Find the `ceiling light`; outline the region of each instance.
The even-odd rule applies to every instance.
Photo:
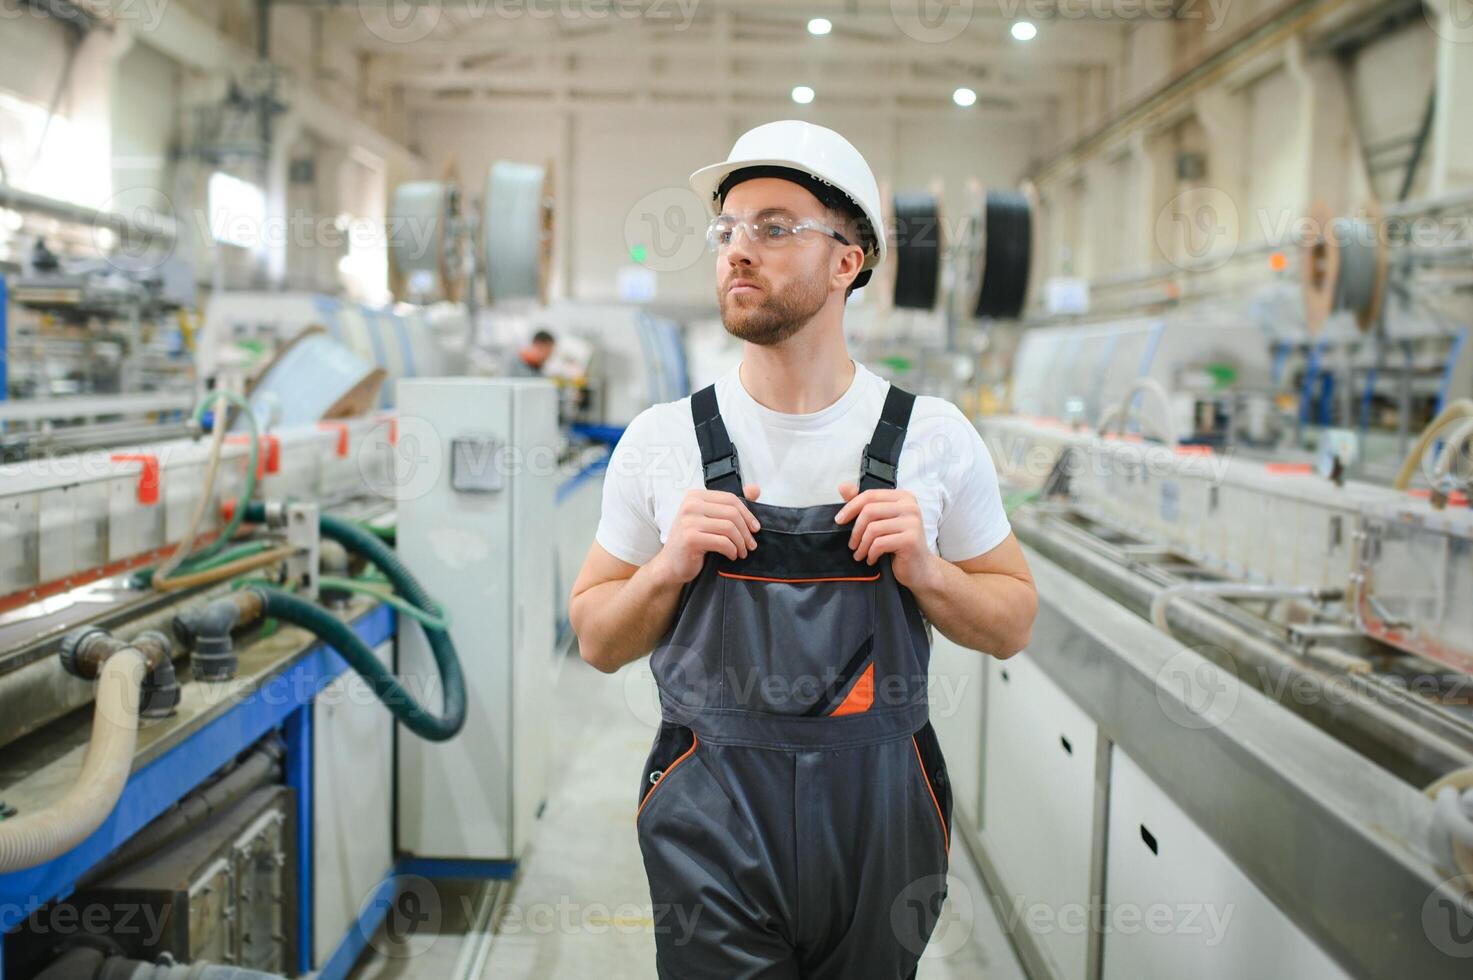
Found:
[[[809,19],[807,25],[807,29],[810,34],[818,36],[830,34],[832,28],[832,24],[830,20],[820,17]]]
[[[958,87],[953,94],[953,100],[957,106],[968,107],[974,105],[977,100],[977,96],[974,90],[966,87]]]
[[[808,104],[812,102],[814,98],[814,91],[811,87],[799,85],[792,88],[791,97],[794,102],[800,104]]]
[[[1037,34],[1037,27],[1032,23],[1028,21],[1017,21],[1011,27],[1011,34],[1013,38],[1019,41],[1028,41],[1033,39]]]

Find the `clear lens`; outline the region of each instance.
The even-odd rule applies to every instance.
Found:
[[[777,214],[760,216],[754,219],[746,219],[724,214],[713,219],[707,233],[708,248],[712,251],[720,251],[730,245],[738,233],[745,234],[749,242],[764,247],[780,247],[795,239],[799,232],[812,230],[831,235],[830,229],[816,221],[808,220],[799,221],[791,217]]]

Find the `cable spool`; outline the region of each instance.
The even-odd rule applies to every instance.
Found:
[[[898,308],[929,310],[936,306],[939,291],[942,252],[943,246],[938,195],[926,192],[897,193],[894,197],[895,233],[894,245],[895,268],[894,306]]]
[[[1025,193],[1013,191],[988,191],[985,196],[984,211],[981,221],[983,252],[977,301],[973,311],[976,317],[1017,318],[1026,302],[1031,261],[1032,237],[1032,208],[1030,199]]]
[[[250,386],[246,395],[257,418],[280,412],[275,424],[288,425],[363,415],[371,408],[387,373],[331,338],[322,326],[310,326],[282,348]]]
[[[1317,334],[1333,313],[1353,312],[1360,330],[1368,332],[1379,316],[1387,272],[1387,251],[1379,207],[1374,204],[1367,208],[1368,217],[1331,217],[1323,202],[1316,202],[1310,209],[1311,226],[1321,231],[1302,244],[1301,275],[1306,325],[1311,334]]]
[[[553,199],[550,167],[499,161],[493,165],[487,176],[482,221],[482,256],[490,302],[514,299],[534,299],[540,304],[546,304],[553,238]]]
[[[389,212],[389,239],[391,290],[399,298],[407,296],[411,277],[420,272],[433,274],[440,296],[451,302],[459,302],[462,286],[460,255],[460,189],[448,167],[449,179],[438,181],[419,181],[402,184],[395,188]]]

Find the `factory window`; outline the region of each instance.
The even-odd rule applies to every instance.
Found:
[[[91,206],[102,205],[111,192],[110,183],[97,170],[98,148],[86,146],[83,130],[62,114],[49,115],[45,106],[0,92],[0,166],[8,183],[18,188],[48,197]]]
[[[208,188],[209,206],[212,237],[217,242],[253,249],[262,243],[265,223],[265,194],[258,186],[222,172],[216,172],[211,175]]]

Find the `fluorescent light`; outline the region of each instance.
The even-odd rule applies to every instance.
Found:
[[[792,89],[791,96],[794,102],[800,104],[808,104],[812,102],[814,98],[814,91],[810,86],[796,86]]]
[[[968,107],[974,105],[977,100],[977,96],[974,90],[966,87],[958,87],[953,94],[953,99],[956,105],[963,107]]]
[[[807,25],[807,29],[810,34],[818,36],[830,34],[832,28],[832,24],[830,20],[820,17],[809,19]]]
[[[1028,41],[1033,39],[1037,34],[1037,27],[1032,23],[1028,21],[1017,21],[1011,27],[1011,34],[1013,38],[1019,41]]]

